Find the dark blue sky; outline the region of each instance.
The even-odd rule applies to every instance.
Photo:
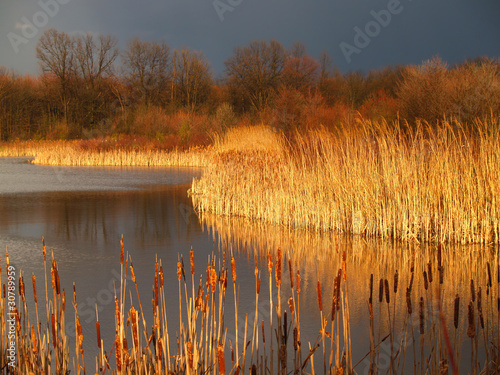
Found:
[[[204,52],[210,62],[215,73],[222,74],[224,70],[223,61],[229,57],[236,46],[242,46],[255,39],[276,39],[289,48],[295,41],[303,41],[312,57],[318,57],[322,50],[328,51],[335,65],[342,71],[375,69],[394,64],[418,64],[436,55],[451,64],[472,57],[481,56],[500,57],[500,0],[192,0],[0,0],[0,64],[19,73],[38,73],[35,51],[37,40],[44,30],[51,27],[70,33],[87,32],[111,34],[117,37],[122,48],[133,36],[146,40],[164,40],[173,48],[185,46]]]

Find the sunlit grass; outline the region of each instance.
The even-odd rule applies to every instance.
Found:
[[[334,132],[319,130],[296,135],[289,144],[280,134],[258,128],[256,137],[252,128],[238,129],[238,134],[227,134],[218,148],[222,150],[200,178],[194,180],[191,191],[197,211],[236,216],[286,226],[407,240],[468,243],[499,243],[500,207],[497,198],[500,193],[500,132],[497,120],[488,122],[479,122],[467,128],[456,122],[443,122],[436,126],[422,124],[410,129],[394,124],[364,122],[352,127],[343,127]],[[224,147],[225,139],[232,145],[238,143],[236,137],[245,143],[247,139],[260,139],[261,143],[274,145],[272,152],[246,147],[242,150],[232,146]]]

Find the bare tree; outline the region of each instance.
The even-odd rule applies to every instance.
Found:
[[[171,73],[170,50],[169,46],[164,42],[154,42],[142,41],[134,39],[128,43],[127,48],[122,55],[123,63],[126,69],[129,80],[135,88],[139,90],[142,96],[142,101],[147,105],[160,105],[165,104],[164,95],[170,87]]]
[[[305,45],[300,42],[295,42],[285,61],[283,73],[283,82],[285,86],[299,91],[304,94],[317,84],[318,78],[319,64],[317,60],[307,55]]]
[[[117,43],[117,39],[111,36],[101,34],[95,37],[90,33],[73,38],[74,55],[79,73],[85,81],[93,85],[95,81],[103,77],[112,73],[113,65],[118,55]]]
[[[192,110],[207,98],[212,84],[212,79],[208,62],[201,52],[190,50],[183,47],[180,51],[176,51],[175,68],[177,86],[181,95],[181,103],[185,106]]]
[[[74,72],[73,40],[65,33],[52,28],[45,31],[40,38],[36,50],[36,54],[43,72],[53,74],[58,80],[60,84],[60,98],[62,103],[65,121],[68,122],[69,81]]]
[[[244,94],[254,109],[259,110],[268,105],[270,100],[278,89],[281,83],[281,77],[284,66],[286,55],[286,51],[282,44],[272,39],[269,43],[265,41],[252,41],[248,46],[236,48],[232,57],[225,61],[226,68],[229,84],[235,86],[236,89]]]

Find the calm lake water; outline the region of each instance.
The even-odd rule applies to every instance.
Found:
[[[486,342],[498,343],[498,249],[494,247],[442,247],[443,284],[439,284],[437,268],[437,247],[414,244],[400,245],[355,237],[285,229],[238,219],[196,215],[187,192],[192,179],[201,175],[202,170],[189,168],[54,167],[29,164],[28,158],[0,158],[0,248],[8,250],[12,264],[23,272],[27,288],[28,301],[32,301],[31,275],[36,274],[39,300],[44,293],[43,285],[44,275],[41,237],[45,237],[48,253],[52,252],[58,263],[62,286],[66,290],[68,302],[72,300],[73,282],[76,286],[78,308],[83,327],[86,362],[92,364],[96,353],[95,310],[97,306],[105,348],[109,353],[114,339],[114,288],[120,277],[120,236],[124,235],[125,249],[132,258],[147,318],[151,319],[150,309],[155,259],[161,259],[166,277],[167,301],[178,301],[177,262],[181,254],[189,270],[189,252],[192,246],[195,253],[196,276],[204,275],[209,256],[222,260],[222,254],[235,254],[239,284],[239,321],[243,323],[247,312],[252,323],[255,309],[255,263],[259,268],[262,281],[260,301],[269,299],[269,275],[267,269],[267,255],[270,250],[275,258],[278,247],[284,251],[282,303],[285,307],[291,294],[288,266],[289,258],[302,277],[300,300],[301,338],[303,349],[316,341],[320,328],[320,315],[317,298],[317,281],[321,283],[325,317],[329,320],[326,330],[331,332],[330,316],[334,276],[343,265],[342,254],[346,254],[347,283],[344,292],[348,301],[353,364],[357,373],[369,373],[370,315],[368,307],[371,274],[374,280],[373,295],[374,335],[376,344],[392,331],[392,336],[377,347],[379,370],[384,373],[390,369],[391,341],[393,353],[405,350],[405,373],[413,373],[414,362],[432,362],[437,350],[445,351],[437,300],[441,303],[451,344],[462,372],[471,372],[471,341],[467,336],[467,306],[471,299],[470,279],[482,288],[483,309],[487,326],[483,331],[476,312],[475,323],[479,338],[477,354],[484,367]],[[230,285],[226,306],[227,339],[234,338],[234,307]],[[379,302],[379,279],[387,279],[391,290],[391,303]],[[429,336],[420,335],[419,302],[423,297],[425,332],[435,332]],[[454,328],[454,303],[457,293],[460,297],[459,329]],[[428,272],[429,263],[434,272],[434,280],[426,290],[423,271]],[[170,310],[173,331],[178,331],[177,302]],[[406,288],[411,284],[413,314],[407,314]],[[317,372],[322,373],[322,348],[314,356]],[[268,306],[259,308],[259,321],[269,319],[270,314]],[[487,264],[491,269],[492,286],[488,287]],[[74,327],[68,323],[67,334],[74,338]],[[396,270],[398,274],[398,290],[393,292]],[[72,308],[67,309],[67,322],[72,321]],[[412,263],[415,277],[411,282]],[[327,338],[327,353],[331,346]],[[5,260],[3,250],[0,257]]]

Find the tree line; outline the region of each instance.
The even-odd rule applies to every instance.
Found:
[[[130,40],[123,51],[119,51],[117,39],[111,35],[90,34],[71,36],[54,28],[44,31],[37,44],[36,53],[41,72],[37,77],[18,75],[0,67],[0,140],[44,138],[87,138],[97,135],[124,134],[139,134],[154,138],[169,138],[173,146],[206,142],[209,132],[222,130],[239,122],[248,123],[263,122],[286,131],[322,125],[328,127],[351,121],[360,116],[376,120],[402,118],[411,122],[422,119],[432,122],[447,116],[466,122],[500,113],[500,61],[488,58],[476,58],[451,67],[437,57],[416,66],[393,66],[371,71],[340,74],[325,51],[317,59],[308,54],[305,45],[297,41],[288,49],[276,40],[259,40],[236,48],[226,62],[223,77],[215,77],[204,54],[188,48],[172,49],[163,41]]]

